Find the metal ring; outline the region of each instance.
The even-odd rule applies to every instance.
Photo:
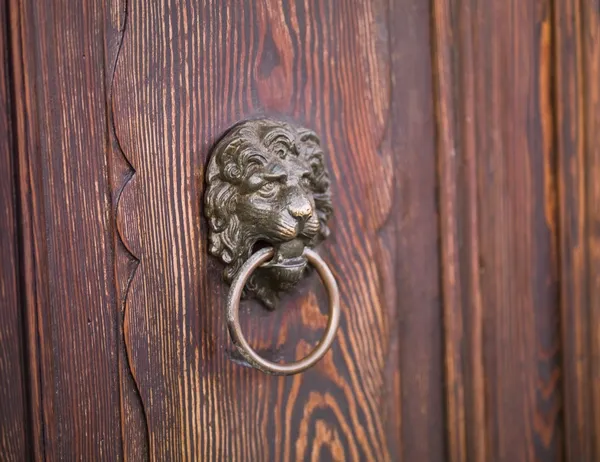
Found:
[[[264,248],[253,254],[244,264],[233,281],[229,293],[226,309],[226,314],[228,329],[233,343],[244,358],[254,367],[270,374],[277,375],[290,375],[302,372],[312,366],[321,359],[330,347],[334,339],[340,320],[339,291],[335,278],[328,266],[315,251],[305,247],[302,255],[316,268],[328,292],[329,300],[329,316],[325,334],[315,349],[306,357],[296,362],[288,364],[280,364],[269,361],[261,357],[249,346],[241,330],[239,319],[239,306],[241,294],[248,279],[254,270],[274,256],[274,248]]]

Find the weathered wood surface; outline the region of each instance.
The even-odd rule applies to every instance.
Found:
[[[30,399],[33,419],[29,442],[36,459],[61,460],[118,460],[122,452],[117,354],[119,345],[114,273],[114,217],[111,212],[105,81],[105,14],[101,2],[43,2],[10,0],[9,4],[16,112],[15,131],[20,192],[22,245],[23,300],[28,349]]]
[[[124,334],[148,426],[150,453],[161,459],[169,455],[194,460],[302,460],[317,456],[342,460],[388,460],[398,453],[397,429],[401,413],[390,404],[400,359],[392,344],[398,341],[398,313],[390,297],[408,311],[409,307],[384,285],[394,286],[397,253],[386,250],[397,246],[396,219],[404,212],[397,204],[399,178],[393,176],[398,151],[390,149],[389,125],[413,135],[407,144],[415,154],[422,138],[433,139],[433,125],[412,132],[408,117],[396,125],[391,123],[389,13],[384,2],[314,2],[283,4],[279,2],[208,2],[204,4],[169,2],[150,8],[143,2],[131,1],[128,6],[127,26],[114,77],[114,123],[121,150],[136,172],[124,189],[117,208],[117,224],[123,241],[139,261],[126,296]],[[322,250],[341,286],[343,319],[335,345],[321,363],[303,375],[277,379],[231,362],[231,347],[222,317],[227,288],[221,280],[220,267],[206,252],[206,231],[201,204],[207,154],[218,137],[236,121],[265,114],[293,120],[315,129],[321,135],[331,173],[335,213],[331,237]],[[325,296],[315,276],[298,295],[287,301],[286,308],[269,315],[250,302],[243,324],[249,339],[265,356],[289,361],[306,354],[322,333]],[[419,221],[431,231],[418,231],[415,217],[412,239],[402,245],[421,259],[427,283],[436,284],[435,261],[419,251],[435,240],[436,222],[433,194],[434,171],[428,163],[411,162],[429,180],[409,192]],[[437,390],[439,401],[431,408],[441,416],[441,373],[431,364],[414,365],[414,373],[436,371],[428,390],[411,385],[413,403],[427,402]],[[429,99],[428,72],[416,51],[403,60],[423,71],[405,81],[419,86],[413,106]],[[409,1],[421,26],[414,29],[424,41],[419,45],[415,37],[400,46],[406,51],[411,45],[427,53],[427,9]],[[417,300],[424,288],[403,282],[403,298]],[[431,320],[431,310],[418,317],[424,329]],[[414,412],[412,425],[429,430],[418,422],[427,419]],[[426,286],[427,305],[440,307]],[[425,359],[435,345],[427,343],[421,347]],[[427,437],[414,444],[426,448]]]
[[[558,294],[556,184],[553,94],[552,4],[548,1],[463,4],[459,2],[441,0],[434,3],[437,70],[438,132],[444,297],[449,459],[455,461],[563,460],[562,407]]]
[[[399,446],[401,455],[393,460],[414,461],[442,461],[446,453],[446,441],[444,421],[444,376],[442,352],[442,306],[439,271],[440,267],[437,199],[436,194],[436,130],[432,82],[432,54],[423,52],[423,47],[431,51],[431,27],[430,4],[418,0],[409,2],[391,2],[390,21],[393,90],[391,94],[393,109],[388,128],[391,135],[390,149],[394,154],[394,182],[397,192],[393,208],[396,214],[394,232],[397,249],[389,291],[395,291],[390,309],[401,321],[393,343],[399,351],[396,374],[401,414]]]
[[[19,238],[15,165],[12,112],[13,108],[9,62],[10,53],[8,20],[5,8],[0,8],[0,459],[7,461],[21,461],[27,457],[27,379],[25,373],[22,315],[20,302],[19,255]]]
[[[596,461],[599,456],[593,446],[599,434],[597,402],[593,397],[598,387],[593,362],[599,356],[594,332],[598,332],[598,288],[593,286],[599,272],[591,249],[598,236],[592,224],[597,218],[596,186],[600,177],[595,163],[598,111],[598,9],[594,2],[510,1],[501,3],[436,0],[433,5],[435,80],[438,129],[441,247],[444,318],[448,460],[457,461],[573,460]]]
[[[556,122],[558,183],[557,188],[560,232],[561,302],[563,346],[562,359],[564,388],[566,457],[570,460],[600,461],[600,208],[600,2],[594,0],[583,2],[570,0],[556,3],[554,13],[555,21]]]
[[[3,214],[0,331],[1,459],[98,460],[208,460],[596,461],[600,459],[600,148],[600,6],[597,1],[513,0],[502,2],[442,0],[338,1],[128,1],[8,0],[0,73],[0,136],[0,202]],[[221,280],[221,265],[208,255],[202,196],[207,155],[216,138],[237,120],[265,115],[296,121],[320,133],[332,176],[335,212],[331,236],[321,249],[341,285],[343,318],[335,346],[315,368],[294,378],[271,377],[236,364],[222,314],[227,288]],[[325,291],[315,274],[275,314],[250,302],[244,306],[242,324],[249,339],[266,357],[290,361],[305,354],[318,341],[325,323]]]

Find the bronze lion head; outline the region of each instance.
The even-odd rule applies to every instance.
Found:
[[[278,293],[292,287],[302,278],[308,263],[302,254],[305,246],[313,247],[329,235],[328,220],[332,212],[329,177],[319,139],[313,131],[284,122],[267,119],[244,121],[230,129],[213,148],[207,171],[207,189],[205,197],[205,211],[210,227],[210,252],[225,263],[224,279],[230,284],[242,265],[258,247],[271,246],[276,250],[273,260],[253,274],[246,286],[245,296],[254,296],[272,310],[278,299]]]

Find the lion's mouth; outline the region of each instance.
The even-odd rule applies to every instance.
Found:
[[[293,240],[282,243],[275,247],[275,252],[273,257],[270,261],[262,266],[268,268],[273,268],[296,269],[305,267],[307,262],[305,257],[303,255],[305,244],[302,239],[293,239]]]
[[[271,268],[281,268],[290,269],[304,267],[306,264],[306,259],[301,256],[299,257],[289,258],[278,261],[272,262],[274,263],[268,266]]]

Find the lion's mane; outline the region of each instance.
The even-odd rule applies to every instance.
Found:
[[[239,196],[239,186],[245,178],[251,164],[268,160],[264,154],[269,152],[267,144],[275,137],[284,137],[290,141],[290,153],[299,157],[311,167],[311,188],[320,225],[315,244],[328,236],[330,231],[327,222],[333,210],[329,190],[329,180],[318,138],[313,131],[281,122],[266,120],[261,123],[258,130],[247,122],[235,126],[216,144],[207,169],[207,182],[209,186],[205,196],[205,209],[210,225],[209,240],[211,253],[226,262],[225,279],[230,282],[246,259],[251,255],[255,240],[239,220],[236,213],[237,200]],[[295,134],[294,139],[289,139],[289,133]]]

